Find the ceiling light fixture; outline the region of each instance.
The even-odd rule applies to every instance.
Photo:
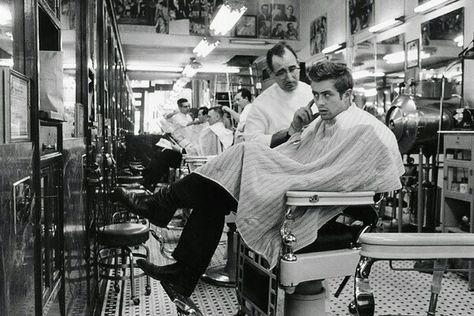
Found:
[[[405,17],[403,16],[401,16],[396,18],[390,19],[388,20],[373,26],[369,28],[369,32],[374,33],[376,33],[387,29],[391,27],[395,27],[404,23]]]
[[[233,44],[252,45],[269,45],[270,43],[270,42],[263,40],[254,40],[236,39],[231,39],[230,38],[229,43]]]
[[[190,64],[189,64],[187,65],[186,65],[182,73],[183,75],[184,76],[190,78],[194,76],[198,71],[198,69],[194,67]]]
[[[215,40],[214,42],[210,42],[205,38],[203,38],[197,45],[193,50],[193,54],[194,53],[199,57],[205,57],[220,44],[220,40]]]
[[[389,64],[394,64],[401,63],[405,62],[405,51],[399,51],[397,52],[385,55],[383,58],[384,61]],[[409,51],[407,55],[407,60],[410,61],[416,60],[418,58],[417,53],[416,51]],[[420,58],[423,59],[430,57],[430,54],[423,51],[421,52],[420,53]]]
[[[154,72],[181,72],[183,71],[183,67],[177,66],[157,65],[141,63],[137,64],[127,64],[127,70],[130,71],[135,71]]]
[[[417,13],[425,13],[430,11],[449,1],[453,1],[451,0],[433,0],[426,2],[414,8],[414,12]]]
[[[322,53],[327,54],[334,52],[335,52],[341,49],[346,48],[346,44],[344,41],[343,43],[332,45],[323,49],[322,52]]]
[[[368,77],[381,77],[385,76],[385,73],[381,72],[374,72],[366,70],[361,70],[352,73],[352,76],[354,80],[360,79]]]
[[[204,65],[203,67],[198,70],[198,72],[203,73],[239,73],[241,68],[237,67],[221,65]]]
[[[210,29],[214,32],[215,35],[224,35],[230,31],[234,26],[247,9],[247,7],[243,5],[240,9],[235,9],[231,8],[228,4],[223,4],[220,8],[210,25]]]

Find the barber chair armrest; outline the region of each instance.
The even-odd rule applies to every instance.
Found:
[[[367,205],[374,205],[374,200],[375,192],[371,191],[347,192],[329,192],[307,191],[287,191],[286,195],[287,199],[286,204],[288,206],[283,223],[280,230],[280,234],[282,238],[283,249],[282,250],[282,260],[291,262],[298,260],[293,250],[293,247],[296,242],[296,238],[292,233],[292,227],[294,219],[293,212],[296,207],[301,206],[311,207],[320,206],[344,206]]]
[[[374,200],[375,192],[371,191],[349,192],[329,192],[307,191],[287,191],[286,195],[287,199],[286,204],[290,206],[323,206],[354,205],[370,205],[374,204]]]

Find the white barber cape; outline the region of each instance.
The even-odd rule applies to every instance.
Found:
[[[246,142],[235,145],[195,171],[195,172],[220,184],[238,201],[237,220],[237,228],[246,244],[266,259],[272,267],[276,265],[282,244],[279,231],[285,214],[285,193],[289,190],[336,191],[364,191],[387,192],[401,188],[399,177],[404,173],[404,168],[396,139],[393,134],[384,124],[368,113],[353,105],[332,120],[326,121],[317,118],[301,133],[295,134],[285,143],[273,149],[255,142]],[[344,206],[332,206],[334,207],[300,208],[295,211],[295,219],[292,231],[297,240],[295,251],[316,241],[318,229],[335,216],[343,211]]]
[[[169,119],[170,122],[178,128],[187,126],[187,125],[193,121],[192,117],[188,114],[184,114],[180,112],[178,112]]]
[[[313,98],[312,89],[308,84],[300,81],[294,91],[287,92],[282,89],[275,83],[267,89],[254,100],[252,107],[248,115],[245,125],[244,137],[245,141],[256,141],[269,146],[271,140],[272,134],[289,127],[291,123],[296,110],[307,105]]]
[[[221,153],[228,148],[233,144],[233,132],[224,126],[223,122],[218,122],[202,130],[199,136],[199,155],[205,156],[216,155]]]

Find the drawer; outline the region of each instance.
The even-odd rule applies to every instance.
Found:
[[[446,149],[450,148],[457,149],[471,149],[472,145],[472,136],[470,135],[461,135],[457,134],[459,135],[445,135],[444,138],[444,148]]]

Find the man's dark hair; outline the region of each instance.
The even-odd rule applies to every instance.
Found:
[[[225,117],[224,116],[224,112],[222,108],[222,106],[214,106],[216,107],[212,107],[209,109],[209,113],[210,111],[214,111],[218,113],[221,118]]]
[[[311,80],[315,82],[318,82],[326,80],[335,80],[334,85],[340,96],[340,97],[349,89],[353,89],[353,80],[352,75],[349,69],[346,64],[340,63],[335,63],[327,61],[323,61],[311,66],[308,71],[308,75]]]
[[[206,107],[200,107],[198,110],[198,114],[200,110],[201,112],[202,110],[202,115],[207,115],[209,111],[210,110]]]
[[[272,59],[274,55],[281,57],[285,54],[285,49],[288,49],[295,57],[298,60],[297,56],[295,52],[292,47],[285,42],[281,41],[278,43],[267,52],[266,58],[266,62],[269,69],[273,72],[274,70],[272,63]]]
[[[187,102],[189,101],[185,98],[181,98],[177,100],[177,103],[178,107],[181,107],[183,103]]]
[[[250,103],[251,101],[251,93],[248,89],[244,88],[237,90],[237,94],[240,93],[241,93],[242,97],[247,99]]]

